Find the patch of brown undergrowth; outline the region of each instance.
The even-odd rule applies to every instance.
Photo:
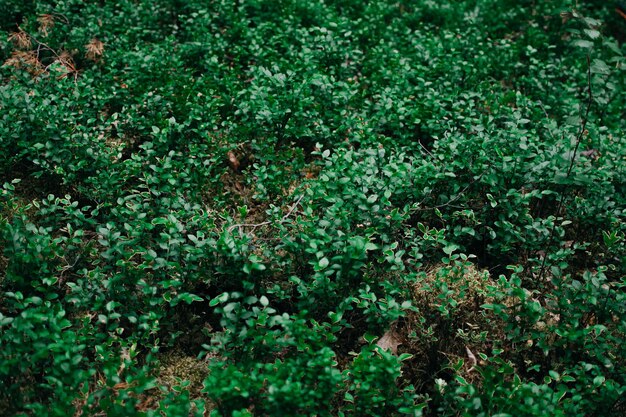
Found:
[[[413,289],[412,302],[418,311],[408,313],[406,318],[394,324],[390,330],[399,353],[409,353],[414,356],[406,364],[408,369],[407,376],[415,386],[424,388],[443,376],[440,369],[448,369],[451,373],[452,366],[456,366],[457,372],[470,381],[478,378],[478,373],[474,371],[475,366],[481,365],[479,353],[490,353],[498,340],[502,340],[504,324],[492,311],[484,309],[481,305],[498,302],[490,294],[490,288],[493,284],[487,271],[478,269],[470,262],[459,262],[443,265],[434,265],[422,271]]]
[[[113,385],[109,385],[107,378],[104,374],[97,373],[84,391],[84,395],[75,399],[73,403],[75,417],[80,417],[91,414],[97,407],[97,402],[89,404],[92,396],[117,398],[122,395],[135,399],[135,409],[142,412],[155,411],[161,406],[161,401],[172,391],[188,391],[191,401],[200,399],[203,404],[205,412],[210,412],[214,405],[202,395],[203,382],[208,374],[208,365],[206,361],[185,354],[179,351],[172,351],[159,356],[160,364],[157,370],[155,383],[151,388],[138,390],[135,384],[124,380]],[[117,376],[121,376],[124,371],[124,361],[122,362]],[[128,356],[124,356],[123,360],[129,360]],[[2,398],[0,395],[0,406]]]
[[[96,38],[92,38],[89,43],[85,45],[86,52],[85,55],[87,59],[97,62],[102,56],[104,52],[104,45],[101,41]]]
[[[199,399],[205,404],[205,413],[210,411],[215,406],[206,398],[202,392],[204,381],[208,375],[208,363],[206,359],[198,359],[197,357],[187,355],[179,351],[173,351],[165,354],[160,357],[160,364],[158,380],[159,385],[168,389],[177,391],[183,389],[188,390],[191,401]]]
[[[204,380],[208,375],[208,365],[206,360],[199,359],[194,356],[190,356],[178,351],[173,351],[165,354],[160,357],[160,366],[158,380],[160,385],[173,389],[181,384],[186,385],[192,397],[197,397],[201,395]]]
[[[56,16],[49,14],[43,14],[38,17],[39,28],[37,36],[27,32],[19,27],[17,31],[11,33],[8,38],[14,48],[10,56],[2,65],[26,71],[34,77],[38,77],[43,74],[53,74],[59,79],[70,77],[77,78],[79,73],[79,69],[74,58],[76,51],[72,52],[51,46],[41,40],[47,37],[50,31],[55,25]],[[104,54],[105,46],[98,38],[93,38],[85,46],[85,57],[97,63]]]

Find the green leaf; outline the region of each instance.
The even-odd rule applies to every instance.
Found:
[[[379,337],[375,335],[370,333],[365,333],[363,336],[363,338],[366,342],[370,344]]]
[[[328,258],[324,257],[323,258],[319,260],[318,265],[320,269],[324,269],[325,268],[329,265],[329,261]]]
[[[591,39],[594,40],[599,38],[600,36],[600,32],[594,29],[584,29],[584,33]]]
[[[460,247],[457,245],[452,243],[448,243],[443,249],[443,251],[447,256],[451,255],[454,251],[458,249]]]
[[[578,40],[573,41],[573,45],[577,47],[585,49],[589,49],[593,47],[594,45],[594,43],[590,41],[581,39],[576,39]]]
[[[365,245],[365,250],[368,251],[372,250],[376,250],[380,247],[379,246],[371,242],[367,242]]]
[[[332,312],[332,311],[328,313],[328,317],[329,317],[332,323],[339,323],[341,320],[343,316],[344,315],[340,312]]]
[[[607,75],[611,73],[610,69],[605,62],[599,59],[594,59],[591,66],[591,72],[595,74]]]
[[[459,375],[455,375],[454,379],[459,383],[462,385],[469,385],[469,384],[466,379]]]
[[[226,302],[229,298],[229,294],[227,293],[223,293],[214,298],[209,302],[209,306],[213,307],[217,305],[218,304]]]
[[[192,304],[190,303],[198,301],[203,301],[203,298],[197,295],[189,293],[185,293],[187,294],[182,295],[184,294],[178,295],[188,304]]]

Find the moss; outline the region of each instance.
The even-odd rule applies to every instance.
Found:
[[[418,311],[409,313],[405,319],[397,323],[394,332],[403,338],[398,351],[410,353],[415,357],[406,365],[410,368],[407,372],[415,385],[424,387],[434,384],[434,374],[450,365],[463,360],[464,365],[461,371],[466,379],[472,380],[473,374],[470,370],[474,365],[479,352],[488,352],[493,346],[492,341],[501,339],[503,326],[499,318],[482,308],[483,304],[494,302],[489,295],[489,287],[492,283],[488,272],[477,268],[469,262],[446,265],[442,264],[432,266],[422,271],[414,286],[412,302]],[[445,376],[440,373],[438,377]]]
[[[183,386],[185,381],[189,382],[187,387],[192,397],[200,397],[204,379],[208,376],[208,365],[206,361],[195,357],[186,355],[179,351],[172,351],[166,353],[160,357],[160,365],[158,380],[160,384],[170,389],[179,386]]]

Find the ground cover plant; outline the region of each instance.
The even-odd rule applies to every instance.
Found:
[[[448,1],[146,0],[3,0],[0,4],[0,378],[0,416],[622,416],[626,414],[626,176],[624,46],[626,21],[609,2],[481,0]]]

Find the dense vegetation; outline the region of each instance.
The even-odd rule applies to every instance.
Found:
[[[603,1],[213,0],[1,0],[0,5],[0,250],[0,414],[10,416],[624,416],[626,411],[626,179],[624,38],[626,21]]]

